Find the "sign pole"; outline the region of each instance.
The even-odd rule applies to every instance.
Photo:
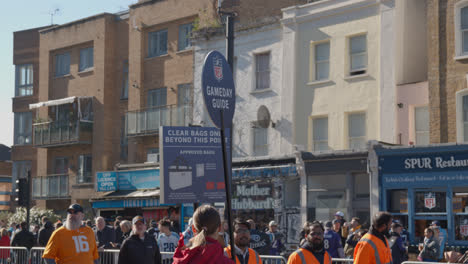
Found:
[[[223,114],[223,110],[220,110],[221,127],[220,129],[222,146],[223,158],[224,176],[226,196],[226,204],[227,216],[228,220],[229,232],[231,251],[231,257],[234,262],[235,260],[235,252],[233,232],[232,214],[231,213],[232,209],[231,200],[231,184],[228,163],[226,146],[225,137],[225,130]]]

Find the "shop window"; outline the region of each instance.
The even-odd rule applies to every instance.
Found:
[[[468,240],[468,187],[461,187],[459,188],[453,188],[453,197],[452,202],[453,212],[455,215],[455,240]]]
[[[432,219],[428,218],[430,219],[421,219],[415,220],[415,233],[414,231],[415,241],[417,243],[422,243],[424,240],[424,232],[425,228],[429,227],[433,221],[437,220],[440,224],[443,229],[447,230],[447,222],[446,220],[442,220]]]
[[[388,211],[392,213],[408,213],[408,191],[406,190],[391,190],[387,191],[387,211]]]
[[[345,177],[346,176],[338,174],[339,175],[323,175],[325,176],[316,175],[307,177],[307,209],[308,213],[307,220],[328,220],[333,218],[336,211],[347,211],[346,207],[347,207],[345,192],[347,187]]]
[[[367,174],[355,174],[354,177],[354,194],[356,199],[368,199],[370,196],[369,189],[370,191],[370,184],[369,175]]]
[[[428,190],[426,191],[415,191],[415,213],[418,214],[428,215],[435,214],[445,214],[446,210],[446,192]]]

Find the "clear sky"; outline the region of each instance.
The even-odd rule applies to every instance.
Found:
[[[128,9],[128,5],[138,2],[135,0],[81,0],[77,1],[67,0],[15,0],[13,1],[4,1],[4,10],[0,18],[0,24],[3,28],[0,32],[0,118],[1,122],[0,137],[0,143],[9,146],[13,145],[13,129],[12,99],[14,96],[14,81],[13,48],[13,32],[33,28],[49,25],[51,24],[51,18],[50,13],[59,8],[58,12],[53,18],[54,24],[62,24],[104,12],[114,13]]]

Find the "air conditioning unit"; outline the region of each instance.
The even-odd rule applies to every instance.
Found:
[[[147,162],[151,162],[158,163],[160,162],[160,154],[158,153],[149,153],[151,154],[147,154]]]

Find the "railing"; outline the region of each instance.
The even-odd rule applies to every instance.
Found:
[[[92,139],[93,121],[76,121],[72,122],[64,121],[52,121],[54,122],[37,123],[33,125],[33,130],[34,138],[33,142],[34,146],[41,147],[48,147],[72,144],[83,143],[91,143]]]
[[[168,105],[166,106],[150,108],[134,111],[130,111],[126,113],[125,123],[126,127],[126,132],[128,137],[137,136],[142,136],[158,134],[160,126],[187,126],[191,122],[192,108],[190,105],[184,105],[180,106],[174,105]]]
[[[34,177],[32,183],[32,195],[33,199],[61,199],[70,197],[69,190],[69,178],[68,174],[57,174],[53,175],[49,175],[41,177]]]

